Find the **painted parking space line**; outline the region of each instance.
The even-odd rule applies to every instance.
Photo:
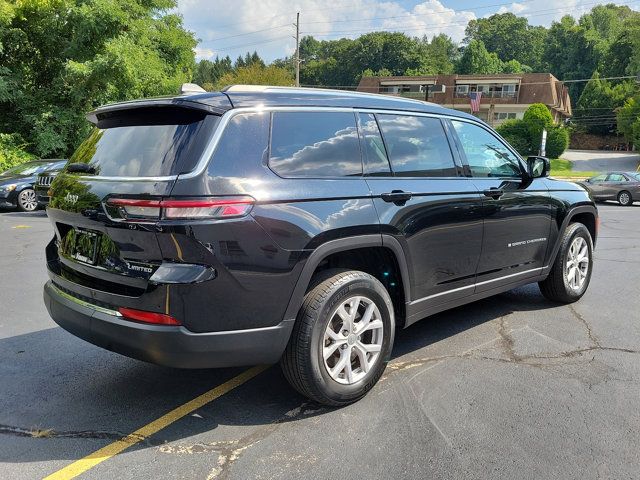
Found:
[[[123,438],[114,442],[59,470],[47,476],[44,480],[66,480],[74,478],[92,468],[144,440],[161,430],[207,404],[247,382],[268,368],[270,366],[257,366],[247,370],[233,378],[174,409]]]

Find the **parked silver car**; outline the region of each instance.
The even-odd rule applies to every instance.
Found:
[[[592,193],[593,198],[597,201],[614,200],[618,201],[620,205],[627,206],[631,205],[635,201],[640,201],[640,172],[610,172],[601,174],[588,179],[584,182],[578,182]]]

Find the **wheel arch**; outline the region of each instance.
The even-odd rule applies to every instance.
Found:
[[[563,221],[559,230],[558,236],[548,261],[545,268],[548,272],[553,264],[559,250],[563,235],[569,225],[578,222],[584,224],[591,234],[593,245],[595,248],[599,225],[599,219],[597,209],[594,205],[581,205],[572,208],[568,211]]]
[[[410,283],[409,272],[403,248],[398,240],[389,235],[369,234],[342,238],[325,242],[312,251],[304,265],[288,304],[284,319],[291,319],[296,317],[314,275],[326,260],[365,251],[385,251],[395,260],[395,264],[402,286],[400,290],[401,295],[391,295],[394,302],[394,307],[404,312],[404,307],[410,300]],[[405,318],[396,318],[397,325],[402,326]]]

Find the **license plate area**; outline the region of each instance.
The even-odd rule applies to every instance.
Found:
[[[99,233],[88,230],[76,228],[76,229],[71,230],[73,238],[68,241],[65,246],[67,256],[79,262],[91,265],[96,265],[97,261],[97,257]]]

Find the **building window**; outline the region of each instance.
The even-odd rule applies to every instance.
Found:
[[[518,115],[514,112],[497,112],[495,113],[494,114],[494,120],[498,121],[502,121],[510,119],[516,119]]]

